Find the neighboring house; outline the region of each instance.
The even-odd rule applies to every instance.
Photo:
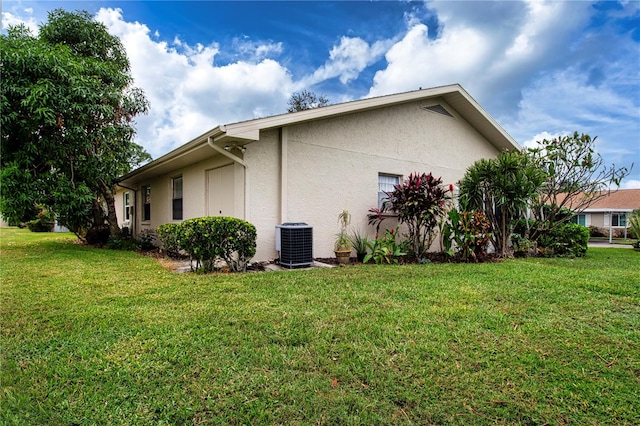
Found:
[[[613,191],[598,200],[573,218],[573,222],[589,227],[597,228],[604,234],[610,237],[627,237],[628,218],[633,210],[640,209],[640,189],[626,189]]]
[[[431,172],[446,184],[459,182],[468,167],[481,158],[494,158],[502,149],[517,150],[519,146],[459,84],[360,100],[308,110],[218,126],[169,153],[122,177],[116,199],[119,224],[130,227],[134,235],[168,222],[176,222],[194,217],[220,215],[243,218],[257,227],[257,260],[276,259],[276,226],[286,222],[303,222],[313,227],[313,257],[332,257],[339,213],[345,208],[352,214],[352,226],[373,236],[373,229],[367,225],[367,210],[378,205],[382,191],[390,190],[411,172]]]

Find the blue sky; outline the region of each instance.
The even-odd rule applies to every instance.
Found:
[[[147,1],[2,1],[2,26],[23,22],[35,31],[53,8],[86,9],[122,40],[130,59],[136,85],[144,90],[152,105],[149,115],[137,118],[137,141],[156,158],[215,126],[285,112],[287,100],[292,92],[308,89],[339,102],[459,82],[522,146],[531,146],[536,140],[579,131],[598,137],[596,147],[608,164],[635,168],[622,187],[640,187],[640,2],[536,1],[303,1],[299,2]]]

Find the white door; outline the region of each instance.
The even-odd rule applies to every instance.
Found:
[[[234,164],[207,171],[207,205],[208,209],[207,214],[210,216],[231,216],[235,217],[235,192]]]

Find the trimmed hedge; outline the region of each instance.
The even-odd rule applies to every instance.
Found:
[[[223,260],[227,264],[231,271],[238,272],[245,271],[249,260],[256,254],[256,230],[255,226],[243,220],[231,217],[201,217],[186,220],[178,224],[168,224],[160,226],[157,231],[167,253],[182,251],[186,252],[192,261],[196,262],[195,271],[201,270],[205,272],[210,272],[214,270],[218,261]]]
[[[180,248],[178,238],[178,229],[181,224],[177,223],[168,223],[159,226],[156,231],[159,238],[162,243],[162,249],[167,256],[174,257],[179,257],[180,252]]]
[[[541,234],[537,240],[539,248],[542,248],[545,255],[556,256],[581,257],[585,255],[587,251],[590,233],[588,228],[584,226],[572,223],[564,223],[555,226]]]

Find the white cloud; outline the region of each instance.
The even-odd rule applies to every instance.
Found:
[[[262,42],[250,40],[248,36],[242,39],[234,38],[232,45],[233,49],[238,51],[242,56],[244,58],[249,58],[255,60],[260,60],[266,58],[275,57],[279,55],[283,52],[283,46],[281,42],[274,42],[270,41]]]
[[[37,20],[33,16],[33,9],[27,8],[22,11],[30,16],[25,18],[17,14],[10,12],[2,12],[2,30],[4,31],[11,26],[16,26],[22,24],[26,26],[31,32],[34,36],[39,33],[39,29]]]
[[[431,29],[411,15],[406,19],[407,33],[386,52],[387,67],[376,72],[369,96],[456,83],[462,84],[502,125],[522,145],[529,146],[542,137],[571,133],[577,131],[599,136],[596,147],[608,163],[629,167],[635,160],[634,177],[640,162],[640,129],[638,93],[640,70],[637,65],[638,43],[631,40],[631,34],[622,34],[615,28],[592,30],[594,9],[588,2],[530,1],[519,2],[426,2],[427,7],[438,20],[437,34],[431,34]],[[637,7],[627,6],[623,13],[626,17],[637,13]]]
[[[621,182],[620,189],[640,189],[640,180],[628,179],[630,180],[624,180]]]
[[[389,39],[368,43],[363,34],[344,36],[329,50],[323,65],[295,80],[285,65],[294,59],[298,52],[286,52],[284,44],[278,40],[256,41],[249,35],[234,39],[229,48],[212,41],[191,45],[169,33],[162,42],[158,31],[138,22],[127,22],[120,9],[101,9],[96,16],[107,25],[111,33],[121,38],[130,59],[136,86],[144,89],[151,104],[151,113],[137,119],[138,141],[156,157],[219,124],[283,112],[288,98],[293,91],[338,81],[342,84],[331,96],[334,102],[353,100],[357,93],[350,85],[354,83],[362,91],[363,71],[369,77],[374,70],[370,67],[386,58],[387,65],[375,72],[368,97],[460,82],[506,130],[526,147],[538,140],[579,131],[598,137],[597,148],[609,163],[628,166],[635,161],[633,180],[640,179],[640,147],[637,140],[640,129],[638,42],[632,39],[632,33],[621,33],[615,23],[601,24],[604,15],[626,19],[638,15],[639,2],[628,2],[607,12],[598,11],[588,2],[528,1],[441,2],[426,1],[426,11],[414,7],[402,17],[406,30]],[[32,12],[14,8],[2,13],[3,25],[24,22],[37,31],[37,21]],[[428,16],[433,29],[424,24],[420,16]]]
[[[549,140],[563,136],[569,135],[572,133],[568,131],[563,131],[554,133],[550,133],[546,131],[537,134],[521,143],[522,148],[535,148],[540,146],[539,142],[541,142],[544,140]]]
[[[568,5],[563,2],[531,2],[427,2],[427,7],[437,16],[439,25],[438,34],[430,34],[427,26],[413,19],[407,19],[408,31],[386,54],[388,66],[376,73],[370,95],[379,95],[418,88],[460,83],[483,104],[488,100],[490,107],[498,98],[508,100],[512,107],[519,98],[518,89],[533,76],[568,54],[567,47],[575,36],[575,31],[588,22],[589,4]],[[565,52],[561,56],[554,53],[564,48]]]
[[[476,73],[478,69],[484,68],[488,51],[488,41],[486,35],[472,28],[459,28],[454,31],[445,31],[437,40],[429,39],[427,26],[423,24],[415,24],[400,41],[393,45],[386,54],[387,68],[376,73],[374,77],[374,83],[368,95],[373,96],[418,89],[418,87],[430,87],[460,82],[467,79],[466,76]],[[473,49],[468,48],[473,45]]]
[[[629,168],[634,161],[638,164],[640,157],[640,145],[636,136],[640,134],[639,106],[623,92],[613,87],[616,79],[614,67],[607,72],[613,80],[604,82],[597,87],[588,83],[589,76],[575,67],[570,67],[555,73],[541,77],[523,89],[517,116],[502,118],[503,125],[516,139],[525,140],[524,145],[539,139],[540,135],[551,135],[568,134],[576,131],[597,137],[595,147],[604,158],[606,163]],[[630,135],[636,135],[635,143],[629,139]]]
[[[311,86],[319,82],[338,77],[342,84],[346,84],[357,78],[364,69],[377,61],[381,58],[392,43],[392,41],[388,40],[378,41],[370,45],[362,39],[357,37],[350,37],[342,36],[339,45],[333,47],[329,53],[329,58],[324,65],[319,68],[310,76],[303,79],[300,84],[303,87]]]
[[[125,22],[120,9],[101,9],[96,15],[96,19],[104,23],[110,32],[122,40],[129,57],[136,86],[144,89],[151,106],[149,115],[137,118],[137,139],[155,158],[220,124],[282,112],[294,85],[287,69],[274,60],[262,58],[265,54],[276,52],[282,47],[275,44],[261,46],[254,43],[250,49],[244,49],[244,55],[253,50],[254,55],[251,61],[239,61],[221,66],[215,65],[215,59],[221,48],[216,44],[191,46],[177,38],[171,43],[154,41],[146,25],[136,22]]]

